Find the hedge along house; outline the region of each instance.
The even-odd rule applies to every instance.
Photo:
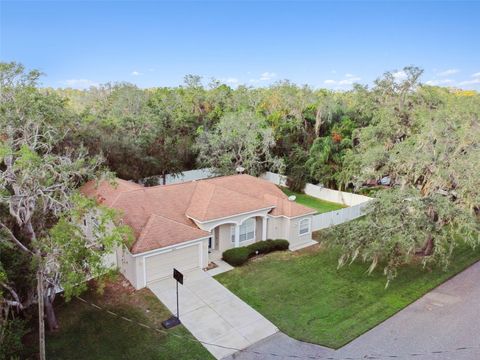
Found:
[[[198,268],[206,268],[209,262],[220,259],[224,251],[231,248],[248,245],[257,241],[280,238],[288,240],[292,249],[312,242],[312,233],[311,226],[314,210],[291,201],[277,186],[265,180],[243,174],[212,178],[171,185],[147,187],[119,179],[114,184],[104,181],[98,184],[92,181],[82,187],[81,192],[87,196],[96,198],[99,203],[120,210],[123,222],[132,228],[136,239],[132,247],[118,249],[116,253],[116,265],[137,290],[155,281],[171,276],[174,267],[182,271]]]

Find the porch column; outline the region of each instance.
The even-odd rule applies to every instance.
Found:
[[[262,217],[262,236],[261,240],[263,241],[267,239],[267,217]]]
[[[235,232],[234,243],[234,247],[237,248],[240,246],[240,239],[239,241],[240,233],[240,227],[237,223],[235,226]]]

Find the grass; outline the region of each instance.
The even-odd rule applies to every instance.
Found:
[[[47,349],[47,359],[66,359],[75,360],[100,359],[105,360],[134,359],[213,359],[207,350],[197,341],[186,340],[172,335],[176,334],[184,337],[193,338],[191,334],[181,325],[169,330],[167,334],[162,334],[129,322],[99,310],[74,298],[71,302],[60,304],[57,308],[57,314],[61,328],[58,332],[48,335],[46,339]],[[161,322],[172,315],[155,296],[147,288],[136,292],[121,285],[121,280],[107,286],[102,296],[95,291],[90,291],[81,297],[121,315],[157,328],[161,328]]]
[[[455,274],[466,268],[480,258],[480,252],[464,247],[456,249],[455,259],[446,272],[441,269],[424,269],[419,265],[406,266],[400,269],[398,276],[385,290],[386,280],[380,268],[370,275],[366,274],[367,264],[358,262],[337,270],[338,251],[334,249],[325,249],[317,246],[301,252],[293,253],[274,253],[254,260],[229,272],[218,275],[216,279],[270,320],[285,333],[296,339],[335,348],[339,348],[391,316]]]
[[[319,213],[323,213],[341,209],[347,207],[343,205],[338,203],[336,203],[322,200],[305,194],[292,191],[285,187],[281,187],[281,189],[285,194],[289,196],[294,195],[296,196],[296,202],[298,203],[314,209]]]

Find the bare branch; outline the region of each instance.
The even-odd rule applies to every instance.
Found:
[[[32,255],[33,255],[33,252],[20,242],[11,231],[7,226],[0,222],[0,229],[2,229],[2,227],[9,236],[11,241],[12,242],[22,250]]]

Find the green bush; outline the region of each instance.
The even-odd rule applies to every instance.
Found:
[[[240,247],[236,248],[233,248],[225,251],[222,256],[224,260],[228,263],[233,266],[239,266],[243,264],[247,261],[250,256],[251,252],[249,248],[247,247]]]
[[[249,258],[258,254],[266,254],[275,251],[283,251],[289,249],[289,241],[281,239],[274,240],[259,241],[245,247],[234,248],[227,250],[223,253],[223,260],[233,266],[239,266],[245,263]]]
[[[289,246],[289,242],[287,240],[281,239],[272,240],[272,241],[274,244],[274,246],[275,250],[280,251],[288,250]]]
[[[265,240],[267,241],[262,241],[256,242],[248,246],[247,246],[251,251],[254,256],[258,250],[258,254],[265,254],[270,252],[274,250],[274,245],[273,240]]]

